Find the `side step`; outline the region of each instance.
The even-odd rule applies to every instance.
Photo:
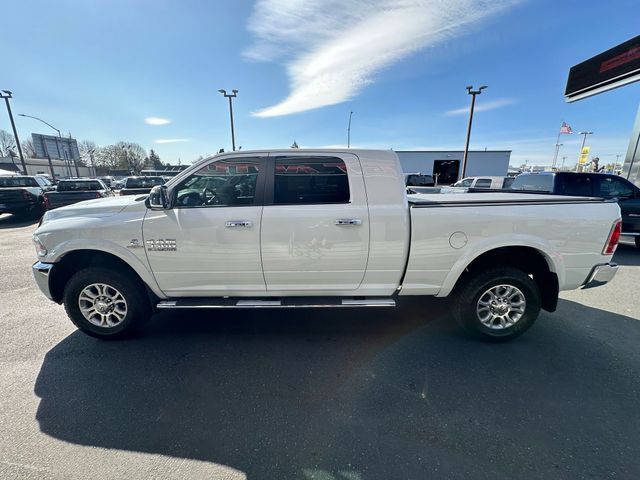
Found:
[[[331,308],[354,307],[395,307],[396,303],[394,299],[390,298],[356,298],[298,297],[289,297],[285,299],[261,299],[227,298],[188,298],[176,300],[168,300],[160,301],[157,305],[157,309],[202,309],[225,308]]]

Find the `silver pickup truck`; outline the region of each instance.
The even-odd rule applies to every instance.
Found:
[[[69,317],[82,332],[101,338],[120,338],[142,325],[155,309],[393,307],[402,296],[452,297],[452,316],[479,338],[503,341],[520,335],[534,323],[541,309],[555,310],[559,291],[603,285],[613,277],[618,267],[610,262],[620,235],[620,210],[614,202],[597,199],[534,194],[487,193],[407,195],[398,158],[393,151],[359,150],[295,150],[228,152],[199,161],[164,185],[155,187],[149,195],[118,197],[89,201],[47,212],[33,237],[39,259],[33,267],[36,282],[49,299],[64,304]]]

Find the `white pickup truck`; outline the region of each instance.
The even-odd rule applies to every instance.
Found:
[[[149,195],[92,200],[47,212],[33,237],[39,259],[32,268],[39,288],[53,301],[64,304],[69,317],[80,330],[99,338],[119,338],[143,324],[155,309],[330,307],[392,307],[403,296],[452,296],[452,315],[470,331],[483,339],[505,340],[523,333],[536,320],[540,309],[555,310],[559,291],[601,285],[612,279],[618,267],[610,262],[620,234],[620,212],[616,203],[599,199],[532,194],[490,193],[407,195],[398,158],[393,151],[343,150],[285,150],[224,153],[199,161],[163,186],[155,187]]]

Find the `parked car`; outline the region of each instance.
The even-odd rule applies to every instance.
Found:
[[[44,193],[53,188],[52,184],[45,177],[39,176],[30,176],[12,175],[10,176],[0,176],[0,214],[5,213],[9,213],[19,216],[31,216],[36,218],[40,218],[46,209]]]
[[[195,163],[165,185],[154,187],[148,198],[118,197],[84,202],[47,212],[33,238],[39,260],[32,268],[41,292],[57,303],[64,303],[71,320],[82,331],[98,338],[115,338],[126,335],[144,323],[154,309],[341,307],[393,307],[402,296],[452,297],[451,314],[478,337],[501,341],[520,335],[532,325],[541,309],[555,311],[559,291],[602,285],[614,277],[618,266],[610,262],[620,233],[620,211],[616,203],[602,199],[502,193],[406,195],[404,178],[396,152],[368,150],[287,150],[223,153]]]
[[[124,179],[120,192],[120,195],[136,195],[149,193],[154,186],[164,185],[165,181],[162,177],[142,176],[131,176]]]
[[[45,192],[45,199],[46,205],[49,210],[76,203],[81,201],[112,196],[113,194],[109,188],[100,180],[96,179],[70,179],[68,180],[61,180],[57,185],[55,191]]]
[[[419,173],[409,173],[405,175],[405,185],[408,187],[430,187],[435,185],[434,181],[433,176]]]
[[[474,177],[466,177],[456,182],[453,186],[456,187],[491,189],[498,189],[509,188],[515,177],[505,176],[478,176]]]
[[[636,247],[640,248],[640,188],[622,177],[616,175],[600,173],[551,172],[542,172],[538,173],[523,173],[516,178],[511,186],[511,190],[541,191],[561,195],[592,197],[598,197],[615,200],[620,207],[622,216],[622,235],[634,237]]]
[[[117,180],[112,176],[104,176],[102,177],[97,178],[102,181],[107,187],[111,188],[115,188],[114,182]]]

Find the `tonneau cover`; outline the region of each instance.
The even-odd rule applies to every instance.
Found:
[[[548,194],[514,193],[490,192],[492,193],[454,193],[448,194],[444,193],[438,194],[413,194],[407,195],[410,206],[446,206],[467,205],[471,204],[478,205],[539,204],[578,203],[598,203],[611,201],[602,198],[590,197],[565,196]]]

